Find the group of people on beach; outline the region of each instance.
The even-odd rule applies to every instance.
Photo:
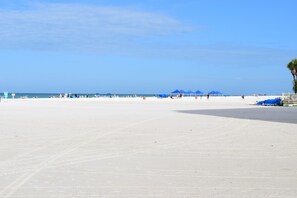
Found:
[[[181,98],[184,96],[181,94],[179,94],[175,96],[173,95],[171,95],[170,98],[173,99],[178,98],[176,99]],[[210,94],[207,94],[206,97],[208,101],[210,97]],[[245,95],[241,95],[241,98],[244,99],[245,97]],[[203,96],[201,94],[200,96],[201,100]],[[195,98],[197,99],[199,97],[196,96]]]
[[[171,95],[170,97],[171,99],[178,98],[176,99],[181,98],[184,96],[181,94],[179,94],[175,96]]]

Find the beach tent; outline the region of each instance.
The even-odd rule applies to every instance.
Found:
[[[211,95],[223,95],[221,92],[217,91],[212,91],[207,94]]]
[[[204,95],[202,94],[204,93],[199,90],[198,90],[194,93],[197,95]]]
[[[180,94],[180,92],[177,88],[175,91],[171,92],[173,94]]]

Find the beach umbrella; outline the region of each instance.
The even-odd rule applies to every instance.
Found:
[[[177,88],[175,91],[171,92],[173,94],[180,94],[180,92]]]
[[[202,94],[204,93],[199,90],[198,90],[194,93],[197,95],[204,95]]]
[[[179,90],[180,92],[180,94],[185,94],[187,93],[183,90]]]
[[[207,94],[211,95],[222,95],[222,93],[218,91],[212,91]]]
[[[190,90],[187,91],[185,91],[186,96],[187,95],[192,95],[196,93]]]

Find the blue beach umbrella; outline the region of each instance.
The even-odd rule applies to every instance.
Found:
[[[198,90],[194,93],[197,95],[204,95],[202,94],[204,93],[199,90]]]
[[[173,94],[180,94],[180,92],[177,88],[175,91],[171,92]]]
[[[218,91],[212,91],[207,94],[211,95],[222,95],[222,93]]]
[[[194,95],[196,93],[190,90],[187,91],[185,91],[185,94],[188,95]]]
[[[180,94],[185,94],[187,93],[183,90],[179,90],[180,92]]]

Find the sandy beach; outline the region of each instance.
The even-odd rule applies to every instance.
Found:
[[[53,99],[27,99],[3,100],[0,104],[0,198],[79,198],[124,197],[201,198],[297,198],[297,108],[275,107],[260,107],[253,104],[257,101],[272,97],[247,97],[243,100],[239,97],[211,97],[210,100],[190,98],[177,99],[135,98]]]

